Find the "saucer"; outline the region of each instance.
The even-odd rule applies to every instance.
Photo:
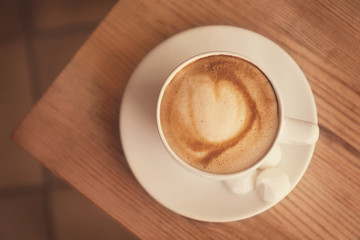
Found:
[[[173,159],[161,142],[156,123],[156,106],[161,87],[169,74],[180,64],[191,57],[203,53],[213,51],[225,51],[237,53],[251,58],[261,65],[262,69],[275,81],[284,103],[284,112],[285,116],[318,124],[315,102],[310,87],[304,74],[294,60],[280,47],[268,39],[256,33],[241,28],[229,26],[206,26],[192,29],[182,32],[164,41],[147,54],[135,69],[125,89],[120,112],[120,135],[125,155],[132,172],[145,190],[156,200],[164,206],[173,211],[186,217],[202,221],[213,222],[226,222],[244,219],[261,213],[273,206],[280,201],[269,203],[260,199],[255,191],[242,195],[236,195],[227,190],[221,181],[204,179],[186,170]],[[278,167],[286,172],[290,179],[291,187],[287,194],[296,186],[307,169],[314,151],[315,145],[293,145],[279,144],[283,155]]]

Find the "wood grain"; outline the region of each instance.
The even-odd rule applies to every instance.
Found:
[[[66,67],[12,135],[15,141],[56,174],[64,179],[140,238],[145,239],[360,239],[360,83],[360,1],[248,1],[242,0],[210,1],[138,1],[122,0],[116,5]],[[320,136],[312,161],[304,177],[293,191],[280,203],[266,212],[246,220],[222,224],[200,222],[182,217],[163,207],[148,195],[136,181],[128,167],[119,141],[118,116],[123,90],[131,73],[144,55],[163,40],[185,29],[209,24],[223,24],[239,26],[258,32],[280,45],[297,61],[307,77],[313,90],[318,109]]]

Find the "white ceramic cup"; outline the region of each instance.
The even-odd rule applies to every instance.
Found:
[[[257,169],[262,169],[275,167],[280,162],[281,154],[279,143],[298,144],[313,144],[318,140],[319,130],[317,124],[296,119],[289,118],[284,116],[283,103],[275,82],[263,70],[257,63],[245,56],[228,52],[220,52],[218,51],[205,53],[192,57],[181,64],[170,74],[164,83],[160,92],[157,105],[157,110],[156,114],[158,130],[162,141],[165,147],[175,160],[186,170],[188,170],[201,177],[219,180],[224,182],[225,186],[231,191],[236,194],[244,194],[254,189],[257,176]],[[163,133],[160,118],[160,107],[163,95],[168,85],[172,80],[176,73],[180,71],[182,68],[198,59],[214,55],[226,55],[238,57],[250,62],[259,68],[266,76],[272,85],[278,102],[279,116],[279,126],[277,135],[271,147],[265,156],[255,164],[248,168],[239,172],[224,174],[216,174],[202,171],[189,165],[178,156],[174,152],[169,145]],[[284,190],[279,191],[284,193]]]

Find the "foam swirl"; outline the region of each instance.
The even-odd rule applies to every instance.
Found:
[[[248,167],[258,161],[260,157],[267,151],[276,135],[278,122],[277,115],[277,101],[271,85],[263,73],[254,65],[238,57],[221,55],[207,57],[197,60],[186,66],[176,74],[166,89],[163,98],[160,109],[160,118],[164,135],[173,151],[182,159],[191,165],[205,171],[219,173],[227,173],[241,170]],[[261,156],[254,156],[257,151]]]

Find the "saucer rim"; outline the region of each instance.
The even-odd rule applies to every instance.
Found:
[[[304,165],[301,171],[299,179],[297,179],[291,184],[291,188],[287,194],[281,199],[271,204],[264,203],[264,205],[268,205],[267,207],[258,209],[253,211],[249,215],[239,214],[241,216],[230,218],[223,218],[211,219],[204,217],[194,216],[190,216],[183,213],[180,210],[169,207],[168,204],[164,203],[163,199],[159,199],[155,194],[142,183],[141,177],[132,165],[131,160],[129,160],[129,155],[128,150],[125,146],[126,139],[122,130],[124,127],[122,123],[124,115],[123,111],[124,111],[123,105],[126,104],[122,100],[120,108],[119,124],[120,136],[123,147],[124,153],[130,168],[136,179],[149,195],[162,205],[174,212],[183,216],[193,219],[206,222],[228,222],[240,220],[248,218],[259,214],[267,210],[272,207],[278,203],[290,193],[297,185],[302,178],[308,167],[310,163],[316,144],[311,144],[310,154],[307,159],[308,160],[304,159]],[[166,43],[186,34],[191,34],[192,32],[199,31],[207,29],[208,30],[212,28],[215,32],[217,28],[231,28],[236,31],[242,31],[246,34],[255,34],[265,39],[265,37],[259,34],[246,29],[241,28],[232,26],[226,26],[216,25],[214,26],[206,26],[189,29],[179,33],[169,38],[157,45],[157,46],[147,53],[134,70],[132,75],[130,77],[128,83],[133,79],[135,74],[139,69],[150,57],[150,55],[154,54],[159,48],[163,47]],[[317,114],[315,102],[312,92],[311,93],[312,99],[314,103],[315,108],[309,111],[314,111],[316,116],[314,121],[311,121],[317,125]],[[124,90],[123,100],[125,99],[128,86],[128,84],[127,85]],[[309,84],[305,76],[300,70],[303,75],[304,83],[305,84]],[[221,50],[215,49],[212,51],[227,51],[225,50]],[[280,49],[286,53],[281,47]],[[291,60],[292,59],[290,55],[288,55]],[[203,54],[200,51],[199,54]],[[266,38],[269,41],[272,41],[270,40]],[[311,92],[309,85],[308,86]]]

